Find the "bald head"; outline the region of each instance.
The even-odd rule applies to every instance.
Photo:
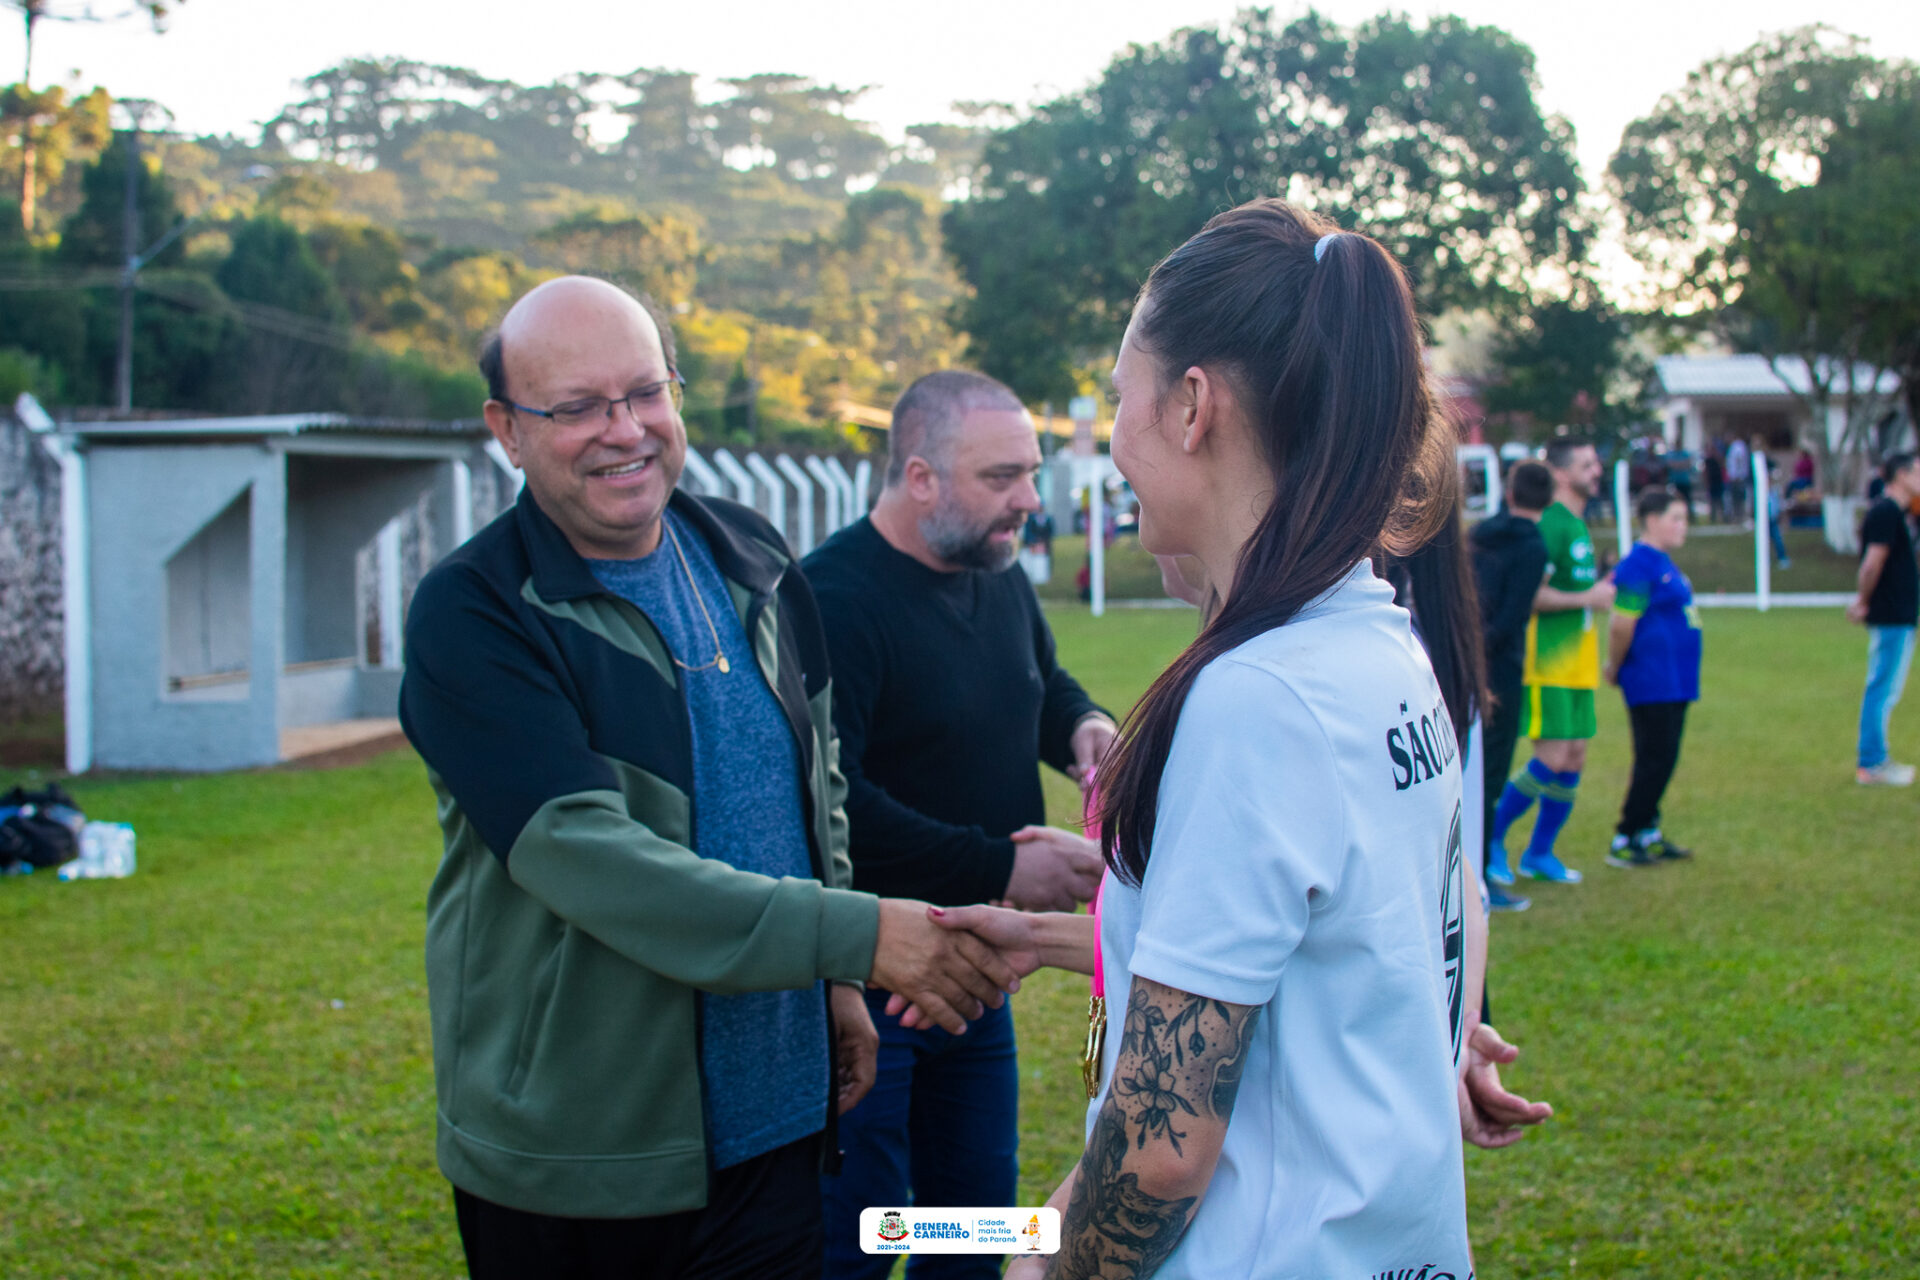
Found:
[[[636,339],[650,342],[670,369],[678,365],[672,329],[651,302],[605,280],[582,276],[566,276],[546,281],[524,294],[508,311],[496,330],[486,338],[479,359],[479,368],[487,382],[490,399],[509,400],[510,366],[571,340],[574,335],[592,331],[581,326],[612,325]],[[510,348],[518,348],[519,355],[509,354]]]
[[[685,431],[678,410],[670,328],[657,322],[642,301],[603,280],[565,276],[532,289],[509,310],[480,361],[491,391],[484,411],[489,428],[524,476],[526,491],[583,557],[607,559],[638,558],[658,546],[663,512],[685,461]]]

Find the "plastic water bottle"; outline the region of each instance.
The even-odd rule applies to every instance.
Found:
[[[102,878],[123,878],[132,874],[135,868],[135,840],[133,828],[125,823],[88,821],[81,830],[79,843],[80,853],[78,858],[60,867],[58,874],[63,881]]]
[[[133,874],[136,866],[136,845],[134,829],[127,823],[104,823],[99,825],[107,829],[102,834],[107,837],[106,874],[114,878],[124,878]]]

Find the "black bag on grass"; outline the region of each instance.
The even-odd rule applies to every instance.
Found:
[[[0,867],[21,863],[36,869],[57,867],[79,856],[79,833],[86,820],[71,796],[58,786],[50,783],[46,789],[30,792],[17,786],[0,798]]]

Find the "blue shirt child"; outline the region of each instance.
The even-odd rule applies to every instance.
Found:
[[[1619,672],[1619,685],[1628,706],[1668,702],[1698,701],[1702,648],[1702,637],[1690,582],[1665,551],[1639,541],[1614,570],[1615,612],[1638,619],[1630,646]]]

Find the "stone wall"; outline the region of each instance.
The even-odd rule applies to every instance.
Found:
[[[60,468],[33,433],[10,414],[0,410],[0,724],[59,714],[63,692],[62,562],[60,532]]]

